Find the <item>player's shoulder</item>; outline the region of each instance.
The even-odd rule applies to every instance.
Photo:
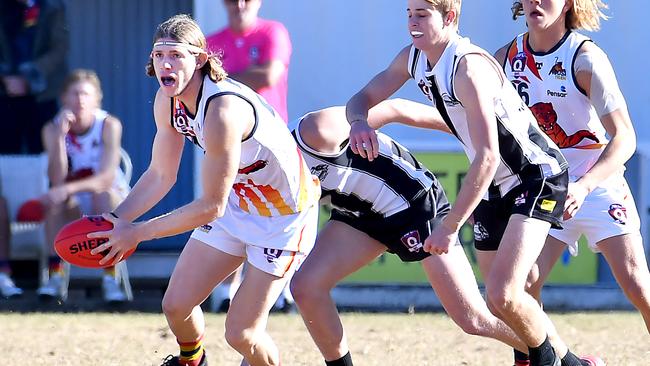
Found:
[[[512,46],[514,40],[511,40],[501,47],[494,52],[494,57],[499,63],[499,64],[503,66],[506,60],[508,52]]]

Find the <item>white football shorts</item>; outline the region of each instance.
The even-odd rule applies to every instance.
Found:
[[[551,229],[549,235],[567,244],[572,255],[578,255],[578,246],[577,242],[581,235],[585,236],[589,246],[593,252],[600,252],[596,244],[605,239],[616,236],[640,232],[640,220],[633,197],[624,177],[618,176],[611,178],[604,184],[592,191],[586,198],[582,206],[574,217],[562,222],[563,230]]]
[[[220,218],[194,230],[191,237],[228,254],[247,258],[247,262],[262,271],[278,277],[289,276],[296,271],[314,246],[317,232],[317,223],[319,208],[317,204],[295,216],[299,225],[292,225],[288,227],[277,227],[276,230],[283,231],[286,237],[287,230],[292,230],[290,249],[282,249],[265,247],[259,243],[253,243],[245,242],[233,232],[218,224]],[[268,217],[249,215],[249,220],[268,220]],[[241,228],[245,230],[245,221]],[[274,233],[269,233],[272,237]]]

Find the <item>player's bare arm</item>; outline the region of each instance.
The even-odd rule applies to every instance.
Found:
[[[368,123],[371,128],[378,129],[387,124],[392,123],[398,123],[410,126],[441,131],[452,134],[451,132],[437,109],[432,106],[399,98],[384,100],[369,110]]]
[[[506,61],[507,55],[507,53],[512,43],[513,42],[509,42],[509,43],[500,48],[494,53],[494,57],[501,66],[503,67]]]
[[[636,148],[636,137],[623,95],[620,90],[612,67],[604,52],[591,42],[586,42],[578,52],[577,60],[587,59],[592,61],[575,72],[578,86],[584,90],[599,114],[602,123],[611,138],[596,164],[578,181],[590,192],[604,180],[622,169],[625,162],[630,159]]]
[[[238,171],[241,148],[241,141],[251,132],[254,122],[253,110],[247,102],[237,96],[225,95],[212,100],[207,109],[204,126],[205,146],[205,157],[202,163],[202,173],[203,192],[202,196],[187,204],[167,214],[150,220],[141,224],[139,229],[143,234],[144,240],[165,237],[181,233],[212,221],[217,218],[223,216],[228,201],[228,197]]]
[[[46,124],[42,131],[42,139],[44,147],[48,157],[48,176],[51,186],[58,186],[63,184],[68,173],[68,165],[65,142],[65,135],[67,134],[69,127],[69,123],[63,124],[52,121]]]
[[[482,198],[493,179],[500,161],[494,105],[495,92],[501,89],[503,81],[495,67],[487,58],[478,54],[468,54],[460,61],[455,79],[455,89],[458,98],[465,107],[467,118],[470,124],[469,132],[472,145],[476,152],[476,156],[469,168],[463,184],[458,194],[457,199],[445,221],[450,228],[458,230],[471,214]]]
[[[130,222],[146,212],[163,198],[169,191],[175,182],[181,158],[184,141],[184,137],[177,132],[171,125],[170,120],[171,116],[170,101],[159,91],[156,95],[154,105],[154,116],[157,130],[153,140],[151,160],[147,169],[138,180],[127,197],[114,211],[117,216]]]
[[[387,68],[378,74],[362,89],[351,98],[346,105],[346,116],[348,121],[351,125],[350,138],[350,146],[353,152],[371,161],[378,155],[378,145],[375,131],[368,124],[368,113],[369,109],[386,99],[396,92],[410,77],[407,66],[409,55],[410,45],[401,50],[400,52]]]

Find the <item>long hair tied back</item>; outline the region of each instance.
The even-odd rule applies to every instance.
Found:
[[[160,44],[165,45],[181,45],[187,48],[190,52],[197,53],[206,53],[208,57],[207,61],[201,69],[202,75],[208,75],[212,81],[218,82],[226,78],[227,74],[223,68],[222,63],[218,56],[207,49],[207,43],[204,35],[197,23],[188,14],[180,14],[173,16],[164,22],[158,25],[153,38],[154,45]],[[153,59],[150,56],[145,68],[147,76],[155,77],[155,70],[153,64]],[[160,41],[161,39],[170,39],[174,41]]]

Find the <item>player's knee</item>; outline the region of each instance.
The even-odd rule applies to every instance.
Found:
[[[296,303],[303,303],[309,301],[314,298],[319,294],[320,290],[320,286],[314,283],[313,279],[311,279],[309,275],[299,271],[295,273],[291,281],[290,285],[290,289]]]
[[[643,283],[639,280],[631,279],[625,283],[622,283],[622,287],[626,295],[631,302],[637,307],[641,310],[647,309],[645,311],[650,311],[650,285],[646,283]]]
[[[255,343],[254,330],[248,329],[243,328],[232,325],[226,324],[224,337],[227,343],[236,350],[242,353],[247,354],[246,350],[250,350]]]
[[[487,289],[487,296],[489,307],[497,312],[501,314],[505,313],[509,313],[516,309],[518,305],[518,298],[517,294],[515,290],[511,288],[500,286],[489,286]]]
[[[193,307],[188,305],[177,297],[166,293],[162,301],[162,309],[166,317],[175,319],[180,318],[184,319],[188,317],[192,311]]]
[[[466,333],[470,335],[479,335],[479,336],[484,334],[485,330],[484,324],[486,323],[483,317],[479,314],[468,314],[468,316],[456,322],[459,327]]]

